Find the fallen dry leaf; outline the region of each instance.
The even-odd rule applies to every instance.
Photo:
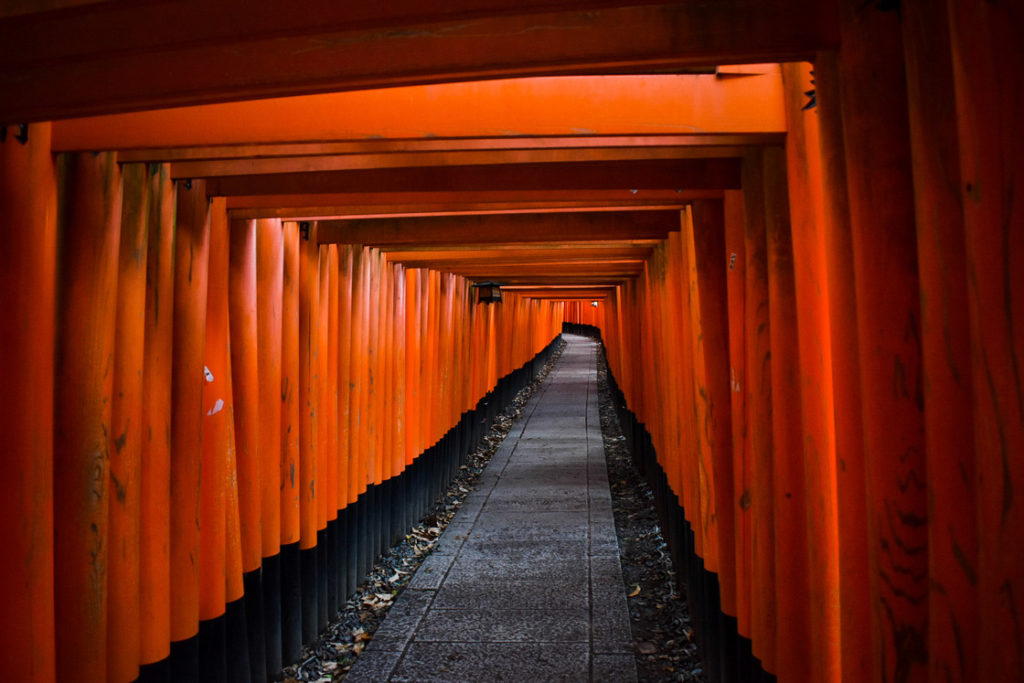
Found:
[[[638,595],[641,591],[641,588],[639,584],[635,584],[634,588],[628,595],[628,597],[634,597]]]

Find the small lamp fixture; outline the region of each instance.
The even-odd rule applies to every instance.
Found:
[[[598,308],[597,307],[599,306],[599,302],[595,300],[591,302],[592,307]]]
[[[502,299],[500,283],[496,282],[489,281],[474,284],[477,290],[477,303],[500,303]]]

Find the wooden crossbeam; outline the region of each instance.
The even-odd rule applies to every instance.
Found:
[[[124,149],[118,152],[118,162],[176,162],[351,155],[379,155],[439,152],[600,149],[652,147],[739,147],[783,144],[785,136],[780,132],[736,133],[717,133],[704,131],[699,133],[643,135],[634,134],[606,135],[587,134],[441,138],[437,137],[388,139],[380,138],[336,141],[236,144],[222,144],[202,146],[141,148]],[[83,119],[55,122],[53,149],[57,151],[73,151],[93,148],[107,143],[127,144],[124,135],[110,135],[109,139],[87,137],[75,128]],[[764,128],[770,127],[763,121]]]
[[[498,149],[491,141],[498,137],[526,141],[538,137],[676,136],[774,134],[785,132],[781,77],[777,64],[764,64],[758,72],[739,79],[720,79],[712,75],[584,76],[449,83],[235,102],[72,119],[55,123],[54,148],[70,152],[100,149],[147,150],[148,160],[161,160],[159,150],[201,147],[223,159],[225,153],[240,152],[240,157],[266,157],[265,148],[280,157],[274,147],[304,147],[290,156],[413,151],[446,151],[439,141],[460,138],[459,150]],[[432,140],[434,145],[415,145]]]
[[[690,189],[740,189],[740,161],[733,158],[554,163],[540,164],[533,163],[491,166],[454,166],[423,168],[378,169],[215,177],[206,184],[210,196],[315,194],[350,192],[379,192],[394,188],[412,192],[544,190],[620,190],[625,191],[645,189],[677,190]]]
[[[613,294],[616,289],[615,285],[592,286],[588,285],[542,285],[538,286],[524,285],[507,285],[502,288],[507,291],[514,292],[521,295],[539,299],[566,299],[601,300]]]
[[[573,243],[553,244],[534,244],[503,249],[488,248],[464,249],[422,249],[418,250],[404,249],[385,249],[386,256],[391,261],[412,265],[425,265],[436,268],[455,267],[471,264],[542,263],[575,262],[595,260],[620,259],[644,260],[652,251],[650,247],[620,246],[618,242],[612,242],[602,246],[577,247]]]
[[[226,176],[343,171],[389,168],[418,168],[448,166],[482,166],[550,163],[723,158],[741,158],[745,147],[700,146],[693,147],[586,148],[530,150],[397,153],[381,155],[353,155],[288,157],[175,162],[171,167],[171,176],[176,179],[183,178],[190,179]]]
[[[181,0],[157,3],[111,3],[90,9],[14,17],[0,22],[0,121],[15,122],[57,119],[174,106],[388,86],[527,76],[618,72],[639,73],[698,65],[803,60],[837,44],[833,6],[813,0],[736,0],[720,3],[683,1],[624,6],[629,3],[515,3],[465,0],[461,11],[403,1],[399,10],[385,9],[392,3],[338,3],[322,0],[300,10],[269,0],[211,2]]]
[[[664,239],[670,231],[678,230],[680,226],[679,211],[648,211],[644,212],[613,212],[534,214],[509,214],[391,219],[361,219],[338,221],[322,221],[317,226],[316,234],[319,243],[351,243],[375,246],[477,244],[523,242],[557,242],[644,239]]]
[[[574,211],[631,210],[667,208],[678,209],[693,199],[721,199],[723,190],[626,190],[517,190],[406,192],[396,189],[392,191],[356,193],[240,195],[227,197],[226,203],[233,216],[241,218],[323,219],[368,216],[411,216],[415,215],[570,210]]]

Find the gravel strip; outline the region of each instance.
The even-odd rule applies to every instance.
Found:
[[[639,682],[684,682],[705,681],[703,669],[689,616],[686,598],[677,588],[676,577],[653,505],[653,493],[634,467],[613,406],[607,379],[607,368],[603,353],[598,353],[599,409],[623,573],[634,641]]]

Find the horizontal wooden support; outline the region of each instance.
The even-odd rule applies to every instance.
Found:
[[[612,287],[624,284],[635,277],[633,274],[618,276],[581,275],[580,276],[552,274],[548,275],[529,275],[507,276],[503,277],[498,280],[502,285],[521,285],[530,287],[547,286],[558,286],[577,285],[589,287],[607,286]],[[496,279],[490,276],[468,278],[476,282],[490,281]]]
[[[643,261],[629,261],[609,262],[564,260],[566,261],[541,262],[501,263],[495,264],[462,262],[458,263],[433,265],[427,266],[443,272],[449,272],[471,279],[495,280],[504,281],[510,278],[529,278],[534,281],[544,281],[551,277],[570,277],[594,279],[623,279],[637,276],[643,269]]]
[[[336,141],[236,144],[221,144],[208,146],[164,147],[120,150],[117,157],[120,163],[145,162],[174,162],[349,155],[374,155],[437,152],[607,148],[662,147],[737,147],[784,144],[785,134],[781,132],[747,133],[720,133],[702,132],[689,134],[625,135],[594,135],[590,134],[486,137],[367,139]],[[125,138],[120,135],[112,135],[109,140],[86,138],[77,127],[81,118],[56,123],[53,127],[63,132],[61,139],[54,142],[53,149],[63,151],[94,147],[105,142],[113,143]]]
[[[582,240],[539,242],[535,241],[489,242],[485,244],[463,243],[438,245],[418,244],[386,245],[377,247],[388,257],[398,254],[406,255],[415,260],[418,253],[423,252],[438,254],[477,254],[484,258],[502,258],[501,254],[506,252],[546,254],[589,252],[625,253],[630,257],[633,251],[644,252],[651,250],[659,245],[663,238],[631,239],[612,240]]]
[[[643,239],[662,239],[680,227],[679,211],[641,211],[636,212],[557,213],[551,214],[515,214],[387,219],[362,219],[320,222],[317,227],[317,239],[322,243],[350,243],[374,246],[476,244],[523,242],[558,242]]]
[[[484,166],[476,165],[420,168],[379,169],[237,176],[213,178],[207,183],[209,196],[315,194],[350,192],[379,192],[397,188],[413,192],[543,190],[614,190],[627,191],[645,189],[679,190],[688,189],[738,189],[740,185],[740,162],[736,159],[719,159],[647,160],[641,161],[580,162]]]
[[[112,0],[10,0],[0,5],[0,19],[7,19],[13,17],[23,17],[45,11],[50,11],[95,4],[110,2]]]
[[[579,299],[600,300],[612,295],[616,289],[615,285],[596,286],[580,285],[551,285],[541,286],[519,285],[507,285],[502,287],[503,290],[513,292],[520,295],[538,299]]]
[[[638,200],[630,202],[617,203],[590,201],[548,201],[453,203],[402,205],[359,205],[322,207],[248,208],[234,209],[229,213],[233,218],[244,219],[280,218],[287,220],[335,220],[347,218],[388,218],[499,214],[517,213],[644,210],[683,210],[685,202],[672,203],[656,200]]]
[[[521,0],[512,8],[503,0],[450,0],[441,6],[425,5],[415,0],[392,0],[386,3],[338,3],[331,0],[308,0],[300,13],[269,0],[225,0],[212,4],[204,0],[181,0],[157,3],[120,3],[107,0],[17,0],[0,8],[0,17],[22,16],[20,21],[3,23],[1,36],[5,39],[0,55],[5,62],[21,66],[56,59],[89,58],[115,51],[127,55],[158,49],[173,49],[185,44],[211,46],[230,44],[235,41],[278,36],[315,35],[338,30],[396,26],[448,19],[456,20],[551,9],[588,9],[639,4],[614,0],[583,1]],[[100,5],[83,12],[51,12],[87,4]],[[43,48],[39,41],[45,39],[58,41]],[[189,24],[188,37],[182,35],[180,27]]]
[[[535,244],[527,247],[519,246],[497,250],[489,245],[487,249],[389,249],[385,251],[388,260],[416,267],[430,267],[442,270],[448,267],[470,264],[542,263],[571,262],[593,260],[623,259],[644,260],[653,252],[651,246],[619,246],[618,241],[602,246],[578,247],[571,243]]]
[[[643,270],[643,261],[624,261],[612,262],[590,261],[568,261],[540,263],[474,264],[455,264],[449,271],[468,278],[500,279],[515,277],[525,277],[543,279],[549,276],[566,277],[597,277],[604,278],[611,277],[622,278],[634,276]]]
[[[745,147],[698,146],[693,147],[578,148],[560,149],[492,151],[471,151],[322,156],[288,157],[177,162],[171,165],[171,176],[175,179],[189,179],[247,175],[360,170],[383,168],[413,168],[472,165],[476,166],[506,164],[623,161],[662,159],[741,158]]]
[[[694,199],[721,199],[723,190],[621,190],[547,190],[533,191],[499,190],[489,191],[389,192],[356,193],[244,195],[228,197],[226,201],[232,216],[239,218],[321,219],[375,216],[407,216],[433,214],[488,213],[517,211],[606,210],[678,209]]]
[[[532,5],[490,2],[452,13],[431,5],[406,11],[352,9],[360,4],[321,1],[300,11],[268,1],[216,3],[184,0],[158,3],[112,3],[81,12],[69,11],[0,21],[0,92],[0,121],[14,122],[55,119],[175,106],[379,87],[508,77],[618,72],[639,73],[697,65],[803,60],[837,44],[832,6],[810,0],[736,0],[728,3],[670,2],[620,7],[566,3]]]
[[[625,135],[782,133],[785,129],[780,71],[776,64],[764,64],[758,73],[739,79],[722,79],[712,75],[582,76],[450,83],[258,100],[73,119],[59,122],[54,131],[55,148],[72,150],[216,147],[255,152],[244,156],[265,156],[261,147],[318,143],[293,156],[410,151],[444,151],[446,147],[394,149],[384,142],[464,138],[462,149],[488,149],[487,139],[499,136],[510,138]],[[485,147],[476,147],[474,138],[484,138]],[[371,149],[358,149],[360,141]]]

